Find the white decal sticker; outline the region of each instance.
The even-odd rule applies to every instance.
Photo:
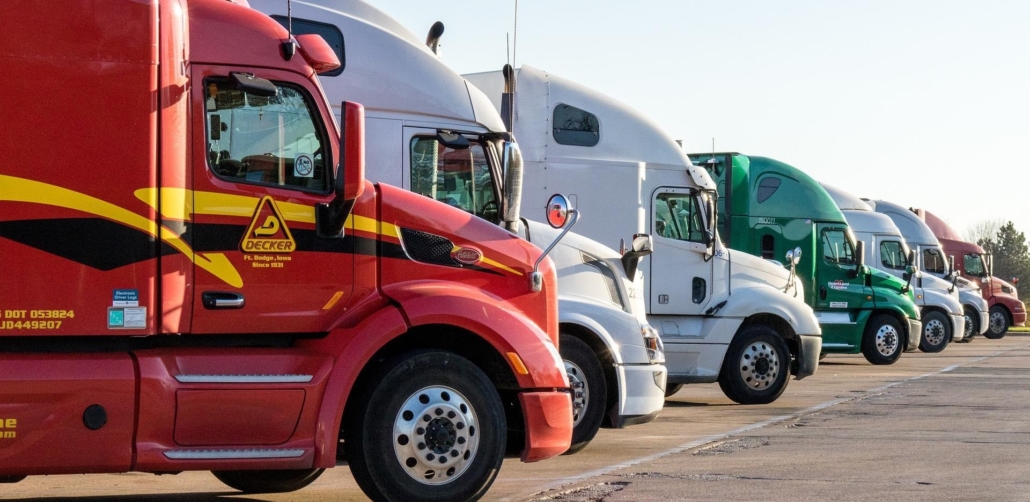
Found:
[[[294,177],[312,178],[314,167],[311,155],[305,153],[301,153],[296,156],[294,164]]]
[[[847,308],[848,306],[848,302],[831,302],[830,305],[831,308]]]

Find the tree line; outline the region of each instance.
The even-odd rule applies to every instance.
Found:
[[[1010,282],[1015,278],[1022,280],[1030,277],[1030,248],[1024,233],[1017,230],[1012,221],[996,220],[985,220],[976,224],[967,231],[967,239],[980,245],[985,251],[993,254],[993,268],[994,276]],[[1030,302],[1030,286],[1021,284],[1016,286],[1020,299],[1025,303]]]

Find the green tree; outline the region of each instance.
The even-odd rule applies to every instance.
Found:
[[[1030,278],[1030,250],[1024,232],[1017,231],[1013,223],[1010,221],[1000,226],[993,238],[984,238],[978,239],[978,243],[987,251],[993,253],[993,271],[994,275],[1004,280],[1012,282],[1013,278],[1025,279]],[[1017,288],[1020,294],[1020,299],[1025,302],[1030,301],[1030,283]]]

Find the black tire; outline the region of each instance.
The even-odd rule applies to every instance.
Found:
[[[1010,320],[1008,311],[1003,307],[999,305],[990,307],[988,316],[989,324],[988,328],[983,335],[989,339],[1002,339],[1007,333],[1010,326]]]
[[[297,491],[307,486],[316,480],[326,469],[301,469],[299,470],[257,470],[235,471],[212,471],[213,475],[221,482],[235,489],[245,493],[283,493]]]
[[[902,326],[896,318],[888,314],[875,314],[867,323],[862,342],[862,353],[869,362],[875,365],[887,365],[895,363],[900,357],[905,346],[904,333]]]
[[[665,393],[665,397],[667,398],[671,397],[677,393],[683,388],[684,384],[668,384]]]
[[[344,435],[346,456],[354,478],[366,495],[374,501],[471,501],[480,499],[493,483],[503,462],[507,438],[507,424],[501,399],[488,377],[470,361],[453,353],[433,350],[422,350],[403,354],[384,364],[369,378],[363,380],[362,392],[348,405],[357,407],[346,416]],[[402,430],[411,429],[411,433],[394,436],[394,426]]]
[[[970,343],[976,335],[979,334],[979,316],[969,308],[964,308],[965,330],[963,339],[958,342],[961,343]]]
[[[924,352],[931,353],[941,352],[949,343],[952,338],[953,330],[949,317],[938,311],[929,311],[922,316],[921,333],[920,338],[919,349]]]
[[[790,355],[789,349],[780,334],[766,325],[750,325],[737,334],[727,351],[718,380],[720,387],[728,398],[739,404],[767,404],[776,400],[784,391],[789,381]]]
[[[826,352],[820,352],[820,354],[818,360],[821,361],[828,355]]]
[[[27,478],[28,477],[23,475],[21,476],[0,476],[0,484],[12,484],[17,483]]]
[[[565,363],[566,371],[573,389],[573,431],[571,447],[563,454],[568,455],[577,453],[587,446],[597,433],[603,420],[607,403],[607,386],[603,369],[597,356],[588,344],[572,335],[561,334],[559,344],[559,351]]]

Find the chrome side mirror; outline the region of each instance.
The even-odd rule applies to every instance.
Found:
[[[560,194],[554,194],[548,201],[545,210],[545,217],[549,225],[556,229],[564,227],[568,219],[570,210],[567,198]]]
[[[539,270],[539,265],[576,223],[580,213],[571,207],[566,196],[559,194],[553,194],[545,207],[545,217],[549,225],[556,229],[564,228],[558,236],[544,251],[536,261],[534,265],[533,271],[530,275],[530,287],[533,292],[537,292],[542,289],[543,275]]]

